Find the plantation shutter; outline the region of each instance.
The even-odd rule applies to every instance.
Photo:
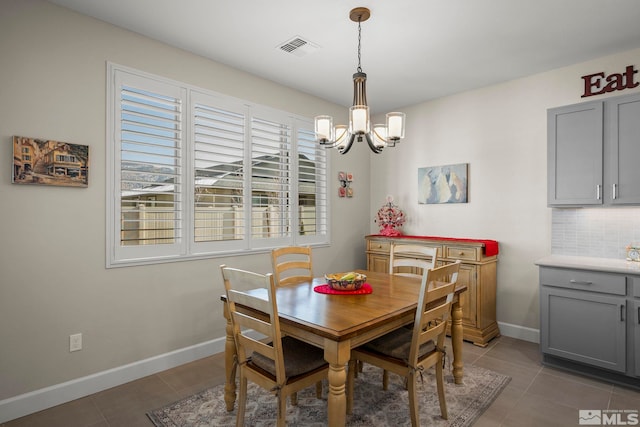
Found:
[[[119,167],[119,174],[115,176],[114,188],[115,206],[119,220],[118,240],[114,246],[117,257],[134,258],[174,256],[185,251],[182,233],[183,209],[183,103],[185,92],[178,87],[121,72],[116,74],[116,85],[118,96],[115,114],[114,144],[116,144],[116,160]]]
[[[282,123],[282,116],[279,120],[271,118],[268,112],[261,111],[252,115],[251,124],[251,179],[250,183],[252,200],[251,207],[251,237],[254,242],[269,239],[268,245],[278,245],[278,240],[287,238],[291,242],[292,208],[291,204],[292,186],[292,127],[290,123]],[[260,246],[260,242],[254,244]]]
[[[246,113],[241,105],[226,105],[210,96],[194,93],[192,97],[192,112],[194,131],[194,241],[197,245],[204,242],[229,242],[227,246],[242,247],[238,242],[245,240],[245,210],[246,198],[244,186],[246,175],[244,164]],[[219,243],[215,248],[220,249]]]
[[[327,161],[328,151],[318,146],[312,129],[299,126],[297,134],[298,158],[298,222],[298,236],[296,240],[299,243],[310,243],[322,241],[328,233],[328,226],[327,207],[328,203],[327,188],[327,172],[328,168]]]

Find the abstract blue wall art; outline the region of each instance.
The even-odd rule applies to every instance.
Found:
[[[468,163],[458,164],[418,168],[418,204],[464,203],[468,202]]]

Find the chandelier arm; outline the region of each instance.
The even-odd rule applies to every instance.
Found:
[[[377,154],[381,153],[383,148],[381,147],[376,147],[372,140],[370,133],[368,133],[364,135],[366,139],[370,149],[376,154]]]
[[[323,148],[328,149],[336,148],[339,144],[339,142],[338,141],[334,141],[332,142],[328,142],[321,144]]]
[[[340,154],[346,154],[351,148],[355,140],[356,136],[355,134],[350,135],[350,136],[349,140],[344,149],[341,149],[339,150]]]

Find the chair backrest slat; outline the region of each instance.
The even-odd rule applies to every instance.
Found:
[[[396,244],[392,243],[390,250],[389,273],[411,277],[421,277],[426,270],[434,268],[437,260],[437,248],[420,245],[406,244]]]
[[[264,299],[258,296],[248,294],[244,292],[230,289],[228,293],[228,299],[240,305],[247,306],[268,314],[271,314],[272,306],[270,301]]]
[[[249,315],[237,311],[232,314],[234,322],[241,328],[246,329],[251,329],[264,335],[271,335],[272,329],[272,325],[270,322],[266,322]]]
[[[272,249],[272,267],[277,287],[313,279],[313,275],[312,252],[310,247],[294,246]]]
[[[442,335],[446,335],[446,322],[442,322],[444,323],[439,323],[434,326],[432,326],[425,330],[420,333],[417,343],[418,348],[425,343],[431,341],[438,342],[438,338]]]
[[[276,351],[273,346],[268,345],[263,342],[247,336],[241,334],[238,338],[240,345],[244,346],[245,350],[247,354],[251,354],[251,352],[257,352],[271,359],[275,360],[277,356]]]

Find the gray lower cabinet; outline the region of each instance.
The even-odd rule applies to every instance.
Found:
[[[541,306],[542,351],[545,353],[619,372],[626,372],[626,346],[624,313],[625,307],[625,299],[601,294],[543,286],[540,293],[544,303]]]
[[[632,303],[631,308],[631,312],[629,318],[632,323],[632,332],[634,339],[635,346],[634,351],[635,356],[632,360],[634,361],[634,375],[640,378],[640,299],[635,299]]]
[[[634,373],[636,377],[640,378],[640,276],[631,276],[629,280],[630,293],[633,298],[630,302],[630,306],[628,318],[629,327],[628,334],[632,337],[634,344],[634,352],[631,359],[634,366]]]
[[[540,266],[539,272],[540,284],[540,341],[544,364],[581,372],[608,380],[640,388],[640,276],[627,274],[569,268]]]

